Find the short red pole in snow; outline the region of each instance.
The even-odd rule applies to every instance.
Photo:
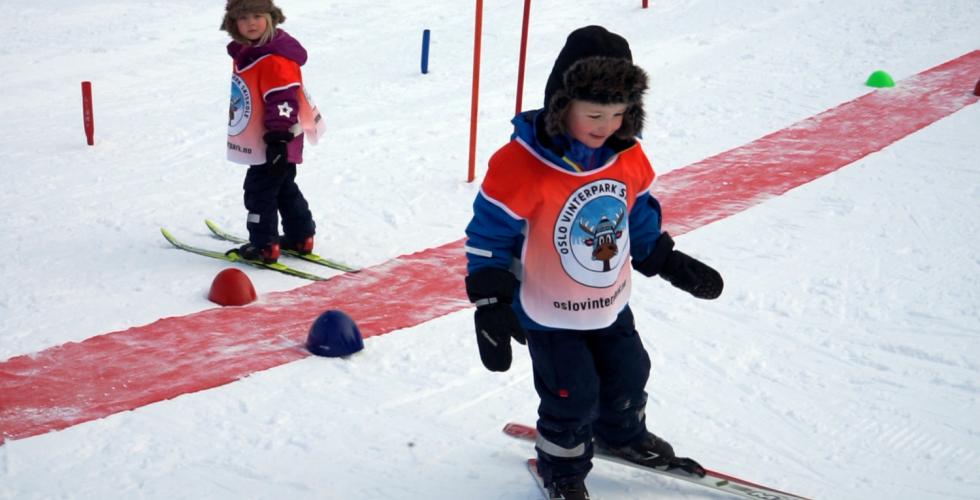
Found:
[[[482,11],[483,4],[482,0],[476,0],[475,28],[474,33],[474,47],[471,110],[470,138],[469,149],[468,173],[467,182],[472,182],[475,178],[475,163],[477,131],[478,102],[479,94],[480,57],[481,47],[482,21]]]
[[[84,128],[87,140],[87,144],[91,146],[94,145],[94,121],[92,103],[91,81],[84,81],[80,83],[82,88],[83,112]]]
[[[648,9],[648,0],[643,0],[642,3],[642,8],[646,9],[647,7]]]

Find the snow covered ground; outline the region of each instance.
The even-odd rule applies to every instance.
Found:
[[[753,208],[678,238],[678,247],[709,262],[726,276],[726,293],[716,302],[698,302],[658,279],[634,281],[633,309],[654,365],[648,410],[650,428],[711,468],[815,498],[978,498],[980,492],[980,189],[980,109],[975,104],[831,175]],[[229,65],[220,24],[222,2],[9,1],[0,58],[0,179],[0,242],[0,360],[214,306],[204,296],[223,263],[174,250],[158,234],[162,225],[192,244],[222,249],[202,224],[204,217],[243,232],[242,169],[223,160]],[[0,498],[184,498],[531,499],[539,495],[522,467],[533,449],[498,432],[508,419],[534,423],[536,404],[527,356],[519,353],[510,372],[491,375],[478,362],[469,309],[366,341],[366,349],[349,360],[303,359],[230,384],[0,446]],[[662,0],[643,11],[638,0],[535,3],[532,9],[524,108],[538,107],[547,73],[569,30],[600,23],[630,39],[635,60],[651,74],[645,148],[659,174],[758,138],[869,91],[862,82],[876,68],[900,79],[979,48],[980,3],[973,0],[924,1],[766,0]],[[304,75],[329,123],[327,141],[308,151],[299,179],[318,221],[318,252],[365,267],[462,237],[478,183],[466,183],[474,4],[470,2],[280,0],[290,30],[311,52]],[[477,176],[491,153],[509,138],[523,1],[502,0],[485,4]],[[587,483],[597,498],[722,498],[708,491],[598,462]],[[82,130],[79,83],[93,81],[97,144],[88,148]],[[245,268],[260,294],[304,286],[307,281]],[[432,29],[430,75],[419,74],[420,33]]]

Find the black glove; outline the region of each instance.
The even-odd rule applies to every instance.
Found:
[[[724,285],[721,275],[709,266],[688,255],[673,249],[674,243],[668,233],[664,232],[658,240],[654,249],[648,257],[640,262],[633,261],[633,267],[646,276],[652,276],[658,274],[674,286],[690,293],[697,298],[706,299],[714,299],[721,295]]]
[[[263,139],[266,144],[266,163],[272,171],[281,173],[288,163],[288,144],[294,137],[292,133],[287,131],[275,131],[264,134]]]
[[[475,321],[477,342],[482,363],[490,371],[507,371],[512,363],[511,336],[521,344],[526,344],[525,333],[511,306],[514,291],[517,285],[517,281],[513,274],[508,271],[497,268],[483,268],[466,277],[466,289],[470,301],[476,304]]]

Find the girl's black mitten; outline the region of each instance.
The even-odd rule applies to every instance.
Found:
[[[273,172],[279,172],[283,171],[288,163],[288,144],[294,137],[292,133],[287,131],[283,132],[274,132],[264,134],[263,139],[266,144],[266,163]]]

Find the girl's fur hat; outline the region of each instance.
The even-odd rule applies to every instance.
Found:
[[[271,16],[274,27],[283,23],[286,19],[280,8],[274,5],[273,0],[227,0],[225,16],[220,27],[220,29],[229,33],[234,40],[241,42],[247,42],[238,31],[236,22],[238,17],[244,14],[255,13],[267,13]]]
[[[623,139],[632,139],[641,132],[645,116],[642,99],[648,87],[648,79],[646,73],[632,62],[631,52],[627,41],[619,35],[610,32],[600,26],[589,26],[572,31],[557,58],[547,83],[545,93],[545,124],[547,133],[553,136],[567,133],[565,120],[571,101],[575,99],[603,104],[627,104],[622,125],[615,135]]]

